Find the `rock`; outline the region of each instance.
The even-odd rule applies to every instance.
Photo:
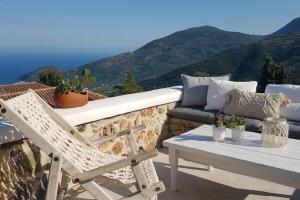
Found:
[[[113,154],[118,155],[120,155],[123,151],[124,144],[120,141],[119,141],[117,142],[116,142],[112,149]]]
[[[80,132],[84,132],[86,129],[86,125],[84,124],[82,125],[77,126],[78,131]]]
[[[156,107],[151,107],[153,108],[148,108],[140,111],[142,117],[143,116],[152,116],[154,112],[155,108]]]

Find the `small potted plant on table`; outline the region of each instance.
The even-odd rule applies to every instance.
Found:
[[[212,129],[213,133],[213,137],[215,141],[224,141],[225,139],[226,134],[226,130],[225,121],[226,123],[224,116],[218,113],[219,114],[215,114],[213,121]]]
[[[228,120],[227,124],[227,128],[230,128],[232,132],[232,137],[233,141],[235,141],[240,142],[244,140],[245,134],[244,134],[247,123],[243,117],[238,117],[234,115],[232,115],[232,117]]]
[[[81,71],[83,72],[81,77],[77,76],[70,80],[71,79],[61,79],[58,85],[55,90],[54,97],[55,102],[57,106],[57,107],[64,108],[70,108],[82,106],[88,103],[88,92],[86,88],[84,87],[88,84],[95,83],[96,81],[95,77],[90,77],[90,70],[86,69],[85,69]]]

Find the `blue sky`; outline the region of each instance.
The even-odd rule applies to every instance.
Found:
[[[226,30],[255,34],[268,34],[273,32],[295,18],[300,16],[300,0],[294,0],[147,0],[61,0],[14,0],[0,0],[0,48],[9,51],[29,49],[37,50],[41,49],[64,50],[68,51],[72,49],[106,51],[114,50],[123,51],[132,50],[150,41],[167,35],[179,30],[204,25],[211,25]]]

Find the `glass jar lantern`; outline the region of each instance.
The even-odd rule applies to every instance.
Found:
[[[272,147],[282,147],[286,145],[288,140],[289,128],[287,121],[283,118],[266,118],[263,122],[262,132],[262,136],[261,140],[263,145],[265,146]]]

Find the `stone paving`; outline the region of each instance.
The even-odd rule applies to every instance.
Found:
[[[294,199],[292,200],[300,199],[300,190],[296,190],[293,188],[265,181],[216,169],[212,172],[208,172],[205,166],[191,162],[182,160],[178,160],[180,166],[178,174],[178,183],[179,191],[175,192],[171,192],[169,189],[169,178],[170,167],[168,163],[168,156],[166,152],[167,150],[163,148],[158,157],[154,159],[159,178],[166,184],[167,191],[159,195],[159,200],[245,200],[273,200]],[[80,187],[77,191],[71,190],[65,199],[83,200],[88,199],[93,199],[90,195],[81,188]],[[119,187],[116,191],[122,195],[124,192],[124,188],[122,191]],[[120,195],[115,193],[111,193],[117,200]]]

